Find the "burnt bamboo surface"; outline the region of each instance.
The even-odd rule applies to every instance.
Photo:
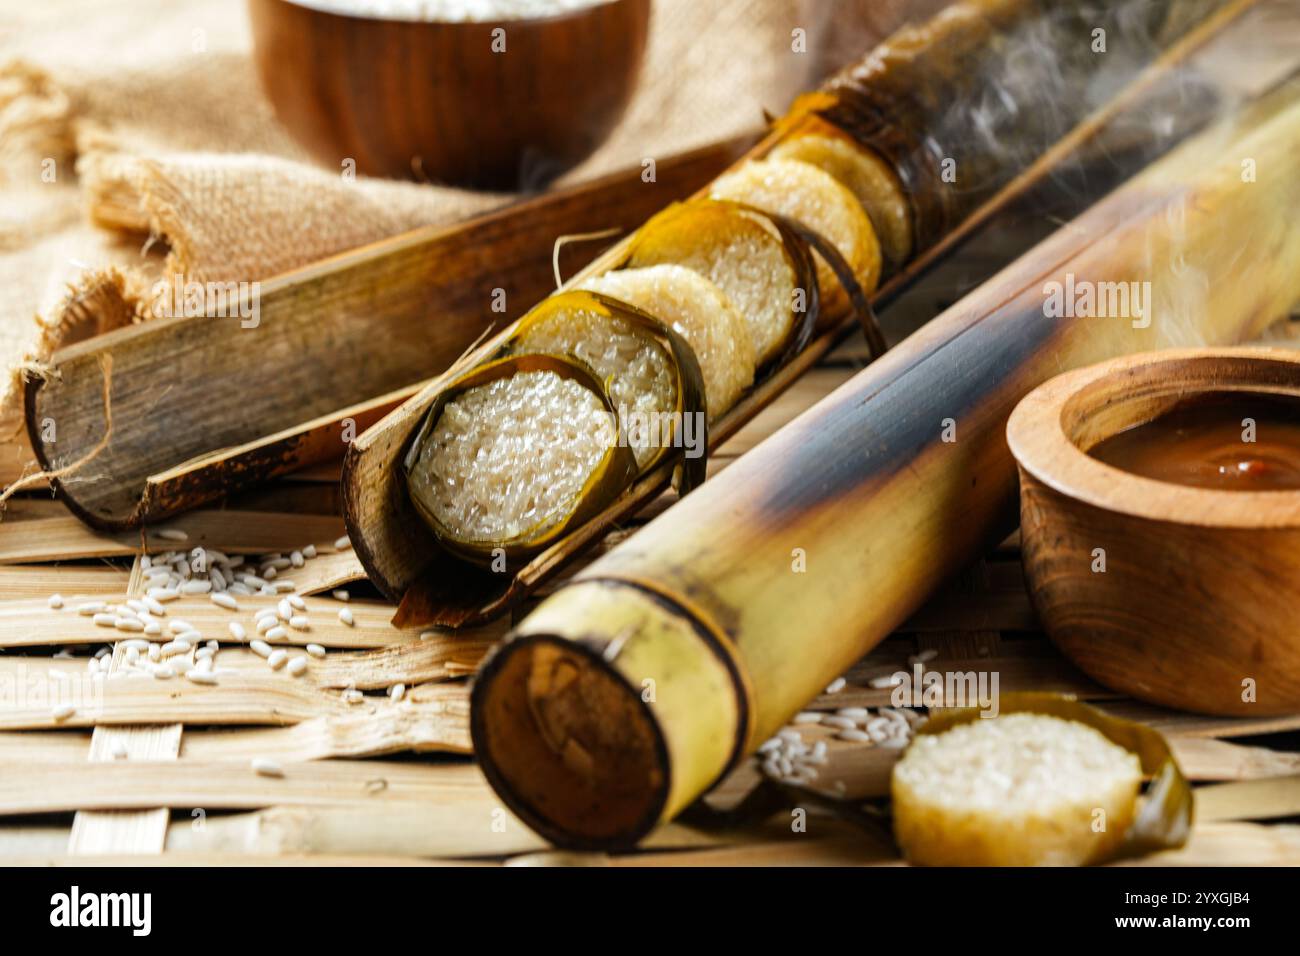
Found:
[[[1002,155],[995,176],[986,157],[970,164],[978,171],[960,190],[905,175],[914,221],[929,224],[918,254],[873,292],[859,315],[829,314],[817,322],[825,330],[754,386],[710,428],[710,448],[716,448],[741,429],[863,321],[872,337],[870,310],[884,308],[998,214],[1054,198],[1056,215],[1069,218],[1216,114],[1222,107],[1217,95],[1188,94],[1180,78],[1189,58],[1256,6],[1256,0],[1235,0],[1226,4],[1204,3],[1187,20],[1169,19],[1162,3],[1146,10],[1154,20],[1130,55],[1146,67],[1123,72],[1123,92],[1089,113],[1076,96],[1052,125],[1025,134],[1018,155]],[[398,470],[392,467],[443,387],[454,375],[486,359],[507,337],[505,330],[427,384],[349,446],[343,478],[348,529],[373,584],[401,605],[399,620],[417,620],[455,627],[485,622],[515,606],[606,533],[624,523],[667,487],[674,471],[670,461],[649,470],[602,512],[508,574],[478,573],[447,556],[415,513]],[[1067,17],[1042,16],[1036,0],[970,0],[950,16],[894,38],[862,61],[865,79],[850,71],[804,100],[740,160],[763,157],[807,111],[814,112],[836,91],[846,97],[826,114],[864,142],[885,151],[903,174],[910,163],[897,149],[935,142],[919,129],[890,128],[891,154],[879,140],[877,127],[905,114],[913,122],[938,124],[945,104],[913,101],[905,89],[947,55],[941,52],[956,40],[960,49],[932,89],[957,96],[964,83],[948,71],[987,69],[990,56],[1017,46],[1041,19],[1047,26],[1051,46],[1082,35],[1082,16],[1097,9],[1088,3],[1070,4]],[[1148,110],[1173,118],[1162,135],[1146,133],[1126,143],[1111,125],[1119,115],[1138,123]],[[1043,94],[1031,79],[1007,83],[1000,74],[995,81],[1006,93],[1013,117]],[[568,285],[617,266],[626,258],[630,237],[590,262]],[[938,191],[963,197],[939,215],[922,198]],[[1051,179],[1090,167],[1077,184],[1062,191]],[[864,86],[884,76],[886,89],[863,106]],[[965,143],[967,130],[947,129],[943,138]],[[1099,155],[1112,163],[1105,171],[1091,168]],[[1171,114],[1169,96],[1180,102]]]

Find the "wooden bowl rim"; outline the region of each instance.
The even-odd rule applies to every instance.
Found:
[[[1230,529],[1272,529],[1300,527],[1300,491],[1283,490],[1256,492],[1197,488],[1143,477],[1106,464],[1083,451],[1065,432],[1062,418],[1068,402],[1092,384],[1138,370],[1148,370],[1161,365],[1176,365],[1182,373],[1213,370],[1222,358],[1252,363],[1295,366],[1297,391],[1300,395],[1300,353],[1289,349],[1249,346],[1245,347],[1168,349],[1120,357],[1059,375],[1033,390],[1014,408],[1007,425],[1007,443],[1021,470],[1068,498],[1105,510],[1133,517],[1182,525]],[[1226,385],[1247,381],[1205,377],[1205,391],[1222,389]],[[1188,393],[1199,390],[1189,383]]]
[[[311,0],[259,0],[275,4],[284,4],[298,8],[315,15],[368,23],[431,28],[472,28],[489,31],[498,27],[541,26],[562,23],[567,20],[575,20],[589,17],[621,4],[646,4],[646,0],[595,0],[587,6],[541,16],[494,20],[426,20],[389,16],[368,15],[360,12],[347,12],[319,7]]]

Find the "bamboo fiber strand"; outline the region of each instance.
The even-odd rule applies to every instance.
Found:
[[[179,759],[224,760],[249,760],[257,755],[295,762],[341,757],[376,756],[403,750],[468,753],[468,698],[462,686],[446,685],[453,693],[408,707],[373,706],[386,702],[377,700],[347,712],[316,717],[285,727],[243,729],[185,730]],[[79,761],[87,756],[92,735],[79,731],[0,732],[0,763],[54,763]]]
[[[96,681],[93,689],[81,691],[80,706],[71,716],[60,720],[53,717],[52,703],[67,699],[64,682],[48,683],[46,693],[60,696],[42,698],[39,690],[0,707],[0,730],[43,729],[177,722],[223,725],[234,724],[291,724],[314,717],[346,712],[348,706],[338,693],[323,690],[284,674],[267,670],[265,675],[243,674],[225,675],[218,686],[201,686],[181,678],[163,681],[144,675]]]
[[[384,707],[358,706],[354,712],[314,718],[291,727],[230,731],[187,731],[181,753],[182,758],[204,761],[246,761],[259,757],[295,763],[334,758],[354,758],[380,756],[403,751],[470,754],[467,698],[461,711],[430,706]]]
[[[166,807],[142,810],[113,810],[81,811],[76,814],[68,844],[68,854],[154,854],[164,850],[170,815]],[[127,728],[97,727],[93,734],[89,758],[91,762],[116,761],[115,748],[123,748],[127,759],[147,761],[175,760],[179,752],[182,729],[180,723],[153,727],[133,727]]]
[[[35,769],[0,764],[0,813],[21,814],[84,810],[149,808],[161,805],[184,809],[251,809],[283,804],[322,806],[353,805],[373,812],[396,804],[423,808],[426,812],[463,813],[459,805],[471,801],[473,822],[490,829],[497,801],[486,804],[481,797],[485,783],[474,765],[428,765],[382,761],[333,760],[283,764],[283,778],[258,775],[249,765],[224,761],[129,762],[46,764]]]
[[[315,642],[327,648],[364,649],[419,642],[421,632],[433,635],[426,642],[447,642],[450,647],[463,640],[445,631],[422,631],[418,628],[397,629],[389,623],[395,607],[380,602],[349,601],[355,625],[347,626],[336,617],[343,604],[329,599],[307,597],[305,601],[310,624],[306,630],[289,629],[283,644],[302,645]],[[107,600],[104,594],[65,594],[62,610],[50,610],[44,598],[0,602],[0,649],[49,645],[98,645],[141,635],[95,625],[89,616],[78,614],[75,609],[81,603]],[[212,604],[205,595],[176,600],[166,605],[167,615],[162,621],[183,620],[192,624],[207,638],[230,642],[229,622],[241,622],[253,637],[257,633],[251,625],[254,613],[265,607],[275,607],[278,599],[260,596],[239,598],[239,611],[230,611]],[[492,624],[465,634],[476,639],[497,636],[505,631],[506,624]]]
[[[107,566],[71,566],[49,567],[37,565],[5,567],[0,575],[0,602],[25,599],[45,601],[54,593],[93,595],[100,600],[106,595],[120,595],[127,591],[130,575],[123,569]]]
[[[332,543],[344,533],[343,520],[337,516],[284,514],[219,510],[198,510],[168,521],[163,528],[183,530],[189,536],[183,542],[156,537],[157,528],[117,533],[98,532],[70,514],[56,517],[0,521],[0,563],[35,563],[97,557],[128,557],[140,552],[142,545],[151,551],[186,550],[199,546],[236,554],[261,553],[313,544],[320,550],[333,551]]]
[[[1197,788],[1194,792],[1196,800],[1196,820],[1206,822],[1229,820],[1262,820],[1300,816],[1300,775],[1251,780],[1243,780]]]

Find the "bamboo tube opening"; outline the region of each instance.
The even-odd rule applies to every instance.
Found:
[[[517,815],[553,843],[573,848],[606,849],[632,846],[663,820],[673,817],[743,755],[749,731],[750,693],[728,643],[705,627],[685,608],[630,580],[582,578],[560,589],[508,639],[477,674],[471,704],[471,724],[475,753],[494,788]]]
[[[476,744],[489,780],[518,816],[553,843],[568,845],[589,841],[594,846],[634,841],[656,825],[667,795],[668,763],[664,740],[638,693],[595,653],[554,636],[532,635],[512,643],[507,652],[497,654],[479,676],[472,712]]]

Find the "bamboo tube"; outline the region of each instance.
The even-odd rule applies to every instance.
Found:
[[[1078,158],[1077,149],[1097,133],[1101,117],[1081,89],[1097,87],[1103,62],[1089,48],[1093,28],[1109,29],[1111,60],[1104,67],[1108,81],[1149,91],[1152,78],[1181,64],[1192,51],[1248,9],[1256,0],[1235,0],[1220,17],[1202,21],[1207,9],[1222,7],[1222,0],[1124,0],[1115,4],[1089,0],[960,0],[924,26],[902,31],[862,58],[858,68],[804,98],[737,165],[763,160],[788,138],[809,134],[849,137],[885,167],[922,153],[936,160],[936,175],[928,178],[905,171],[871,178],[880,195],[855,194],[867,211],[907,206],[918,221],[918,249],[929,247],[942,234],[953,244],[963,216],[986,199],[999,206],[1041,182],[1052,165],[1033,162],[1047,150],[1053,163]],[[610,505],[538,554],[499,571],[484,571],[452,557],[416,513],[395,460],[400,459],[452,378],[496,354],[514,332],[508,327],[350,444],[342,478],[345,516],[352,541],[372,583],[388,598],[402,601],[399,622],[461,626],[490,619],[513,607],[621,521],[650,502],[667,486],[674,464],[667,461],[644,473]],[[832,290],[816,337],[770,370],[726,414],[708,424],[708,447],[717,448],[814,364],[860,318],[871,342],[885,343],[864,302],[861,316],[844,315],[845,297]],[[568,283],[568,289],[626,263],[638,240],[635,233],[601,255]],[[898,293],[938,258],[922,251],[875,293],[877,307]],[[922,205],[926,191],[953,193],[937,215]],[[871,293],[875,277],[857,276],[865,294]],[[954,178],[947,177],[946,159],[955,160]],[[1154,61],[1153,72],[1139,74],[1141,65]],[[1082,132],[1062,139],[1060,134],[1073,128]],[[1122,101],[1142,100],[1130,90]],[[951,120],[970,113],[969,123]]]
[[[1113,63],[1150,61],[1154,51],[1207,15],[1220,0],[1185,0],[1181,3],[1119,3],[1088,0],[961,0],[923,24],[898,31],[868,57],[836,74],[819,92],[806,96],[794,109],[812,111],[886,159],[898,177],[912,208],[913,251],[922,251],[937,242],[1049,148],[1063,139],[1091,108],[1080,82],[1098,68],[1101,56]],[[1104,37],[1104,50],[1096,46],[1098,36]]]
[[[1002,433],[1017,400],[1051,375],[1116,354],[1197,342],[1224,343],[1252,336],[1300,299],[1300,89],[1294,82],[1234,120],[1199,135],[1075,220],[575,578],[531,614],[484,666],[473,693],[472,734],[487,776],[517,814],[553,841],[584,847],[632,843],[683,808],[909,615],[939,582],[1001,539],[1014,525],[1015,471]],[[1101,289],[1130,281],[1141,295],[1095,318],[1051,309],[1053,286]]]

